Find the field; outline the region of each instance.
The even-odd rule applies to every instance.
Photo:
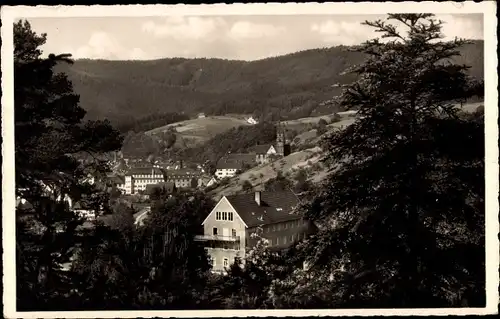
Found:
[[[325,119],[326,121],[330,121],[331,119],[332,118],[328,115],[324,115],[320,116],[312,117],[307,117],[293,120],[285,121],[283,121],[283,124],[292,126],[302,124],[318,124],[319,120],[321,119]]]
[[[216,135],[224,132],[232,128],[244,125],[250,125],[245,121],[244,116],[236,115],[232,116],[210,116],[173,123],[168,125],[156,128],[145,133],[149,135],[155,135],[167,131],[170,127],[176,130],[179,143],[184,143],[183,147],[205,142]]]

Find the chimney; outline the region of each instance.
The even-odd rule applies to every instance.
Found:
[[[261,204],[261,191],[255,191],[255,197],[254,195],[255,201],[257,204],[258,205],[260,206]]]

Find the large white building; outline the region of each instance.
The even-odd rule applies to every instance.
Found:
[[[124,189],[126,194],[135,194],[146,189],[146,186],[152,184],[157,184],[165,181],[164,174],[162,170],[158,168],[152,167],[139,167],[137,168],[133,168],[126,173],[125,178],[125,184]]]

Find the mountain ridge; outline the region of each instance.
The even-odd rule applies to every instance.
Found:
[[[320,103],[341,93],[341,87],[330,87],[335,83],[344,84],[350,83],[355,79],[353,75],[341,75],[349,66],[364,61],[364,56],[360,53],[348,51],[346,46],[327,47],[300,51],[280,56],[251,61],[218,59],[219,58],[170,58],[141,61],[77,60],[73,65],[58,65],[58,70],[66,73],[74,85],[75,92],[80,95],[82,107],[87,110],[88,119],[107,118],[117,125],[140,121],[142,117],[149,116],[160,113],[181,113],[191,116],[199,112],[214,115],[223,115],[228,113],[251,114],[262,120],[290,119],[332,113],[331,106],[319,107]],[[483,54],[484,50],[484,41],[476,40],[460,49],[462,56],[456,58],[457,62],[471,65],[469,73],[480,79],[484,78]]]

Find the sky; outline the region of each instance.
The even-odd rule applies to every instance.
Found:
[[[241,15],[215,16],[120,17],[38,18],[28,18],[33,30],[38,33],[47,33],[47,42],[42,48],[44,54],[55,53],[71,53],[75,59],[81,58],[119,60],[144,60],[175,57],[195,58],[200,57],[245,60],[254,60],[291,53],[303,50],[341,45],[353,45],[378,36],[372,27],[361,25],[364,20],[385,19],[383,15]],[[473,39],[483,39],[483,14],[440,14],[435,17],[446,22],[442,30],[447,39],[458,37]]]

